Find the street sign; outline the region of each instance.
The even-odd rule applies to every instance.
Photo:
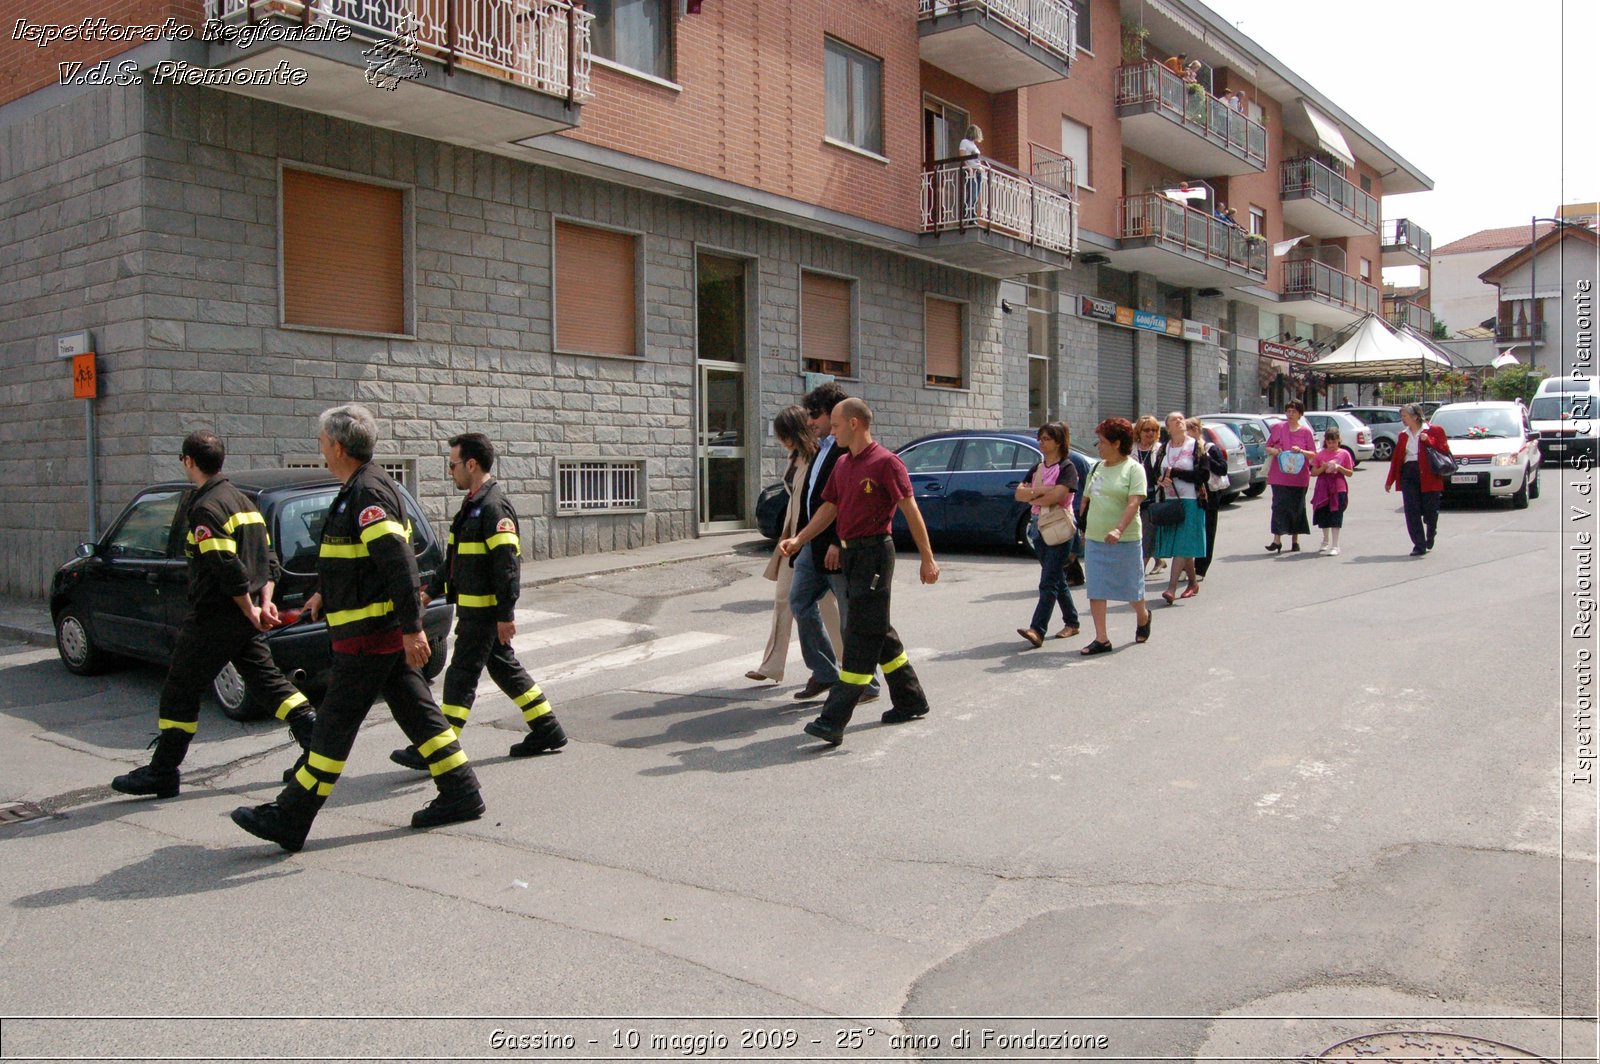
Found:
[[[97,397],[97,376],[95,355],[92,351],[72,356],[73,397],[77,399],[93,399]]]

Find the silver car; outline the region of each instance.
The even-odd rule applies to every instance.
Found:
[[[1375,460],[1385,463],[1389,460],[1404,426],[1400,419],[1400,408],[1393,406],[1350,407],[1344,411],[1364,422],[1371,433]]]
[[[1245,453],[1245,445],[1241,438],[1229,425],[1219,422],[1207,422],[1202,420],[1205,429],[1213,436],[1214,440],[1227,453],[1229,486],[1222,494],[1221,502],[1225,504],[1231,502],[1249,486],[1252,474]]]
[[[1347,411],[1306,411],[1304,421],[1317,433],[1319,444],[1322,435],[1331,424],[1339,429],[1342,447],[1350,451],[1357,465],[1374,458],[1375,448],[1372,433],[1365,423]]]
[[[1209,426],[1220,424],[1227,426],[1242,440],[1249,477],[1248,486],[1243,489],[1246,497],[1253,497],[1262,493],[1267,486],[1267,462],[1265,448],[1270,429],[1269,423],[1259,415],[1236,413],[1199,415],[1203,423]]]

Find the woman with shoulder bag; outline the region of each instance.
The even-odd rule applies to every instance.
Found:
[[[1204,457],[1204,440],[1189,437],[1185,416],[1176,410],[1167,416],[1168,440],[1162,456],[1158,483],[1166,499],[1150,509],[1151,521],[1158,521],[1157,507],[1178,502],[1179,521],[1158,527],[1156,537],[1156,556],[1172,559],[1168,587],[1161,596],[1170,606],[1178,596],[1177,586],[1180,576],[1186,576],[1188,585],[1182,593],[1183,598],[1195,597],[1199,590],[1195,559],[1205,554],[1205,517],[1201,502],[1201,492],[1210,475]]]
[[[1412,403],[1402,407],[1401,420],[1405,427],[1394,447],[1385,490],[1390,492],[1397,483],[1401,487],[1407,531],[1413,544],[1411,556],[1423,556],[1435,546],[1439,508],[1444,485],[1443,477],[1434,470],[1430,452],[1450,457],[1448,440],[1443,430],[1426,422],[1420,404]]]
[[[774,437],[789,453],[790,461],[783,479],[789,490],[789,500],[779,541],[794,535],[811,463],[816,458],[817,446],[806,411],[801,406],[791,405],[780,411],[773,423]],[[793,623],[789,602],[793,559],[786,559],[775,549],[764,573],[766,579],[776,581],[775,600],[769,637],[763,660],[757,668],[746,672],[746,679],[763,682],[769,680],[781,682],[784,675]],[[819,605],[822,621],[833,646],[842,647],[838,602],[830,592],[824,596]]]
[[[1153,415],[1144,414],[1134,424],[1134,445],[1130,456],[1138,462],[1145,471],[1147,484],[1153,486],[1159,478],[1162,444],[1160,440],[1161,424]],[[1154,554],[1155,525],[1147,520],[1141,520],[1144,563],[1148,566]],[[1154,491],[1141,506],[1141,518],[1146,518],[1149,506],[1154,500]],[[1166,562],[1158,558],[1149,572],[1160,573],[1166,566]]]
[[[1195,566],[1198,579],[1204,581],[1214,554],[1218,518],[1223,496],[1229,486],[1227,452],[1198,418],[1189,418],[1186,424],[1188,434],[1201,442],[1205,449],[1205,462],[1209,478],[1202,492],[1202,502],[1205,518],[1206,547],[1204,556],[1196,560]]]
[[[1028,535],[1040,564],[1039,597],[1029,626],[1017,632],[1035,648],[1042,646],[1054,608],[1059,602],[1064,626],[1054,638],[1066,638],[1079,633],[1079,617],[1067,582],[1066,561],[1077,531],[1073,517],[1075,496],[1078,488],[1078,476],[1075,466],[1068,458],[1070,434],[1064,422],[1050,422],[1039,428],[1037,439],[1044,459],[1031,469],[1013,495],[1017,501],[1030,504],[1032,513]]]

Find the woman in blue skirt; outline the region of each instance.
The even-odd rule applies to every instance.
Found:
[[[1177,585],[1181,575],[1187,578],[1187,586],[1180,596],[1189,599],[1200,591],[1195,559],[1206,554],[1205,513],[1199,497],[1200,491],[1209,476],[1203,442],[1188,434],[1184,414],[1174,411],[1166,419],[1168,438],[1160,456],[1158,485],[1166,498],[1182,500],[1183,520],[1177,524],[1161,526],[1156,529],[1154,557],[1171,559],[1168,587],[1161,596],[1170,606],[1178,596]]]

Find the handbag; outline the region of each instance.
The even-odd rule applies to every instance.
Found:
[[[1155,527],[1168,527],[1181,525],[1185,518],[1185,510],[1182,499],[1164,497],[1148,506],[1147,518]]]
[[[1066,507],[1056,506],[1044,510],[1038,515],[1037,525],[1040,536],[1046,545],[1056,546],[1067,542],[1077,535],[1077,527],[1070,512]]]
[[[1434,474],[1442,478],[1447,477],[1456,472],[1458,467],[1457,463],[1453,456],[1445,452],[1427,446],[1425,449],[1429,466]]]
[[[1280,452],[1277,456],[1277,461],[1280,472],[1290,475],[1298,475],[1306,468],[1306,457],[1302,454],[1285,450]]]

